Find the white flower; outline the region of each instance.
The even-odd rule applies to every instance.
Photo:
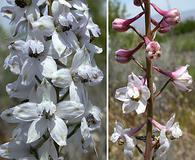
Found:
[[[83,48],[78,50],[76,54],[75,54],[73,59],[72,66],[73,79],[77,80],[77,79],[81,81],[82,82],[88,83],[90,85],[95,85],[100,83],[103,79],[103,75],[102,71],[98,68],[93,59],[91,59],[90,55],[84,45]]]
[[[120,88],[116,90],[115,98],[123,102],[122,108],[123,112],[124,113],[128,113],[133,111],[136,110],[137,114],[139,114],[144,113],[146,108],[147,102],[150,96],[150,92],[146,85],[144,85],[142,81],[133,73],[128,77],[128,83],[127,87]]]
[[[124,129],[123,125],[120,123],[116,121],[115,124],[114,132],[111,137],[111,141],[114,143],[118,142],[119,145],[125,145],[124,148],[124,152],[125,156],[129,158],[130,159],[134,158],[133,157],[133,154],[135,147],[136,144],[134,139],[129,136],[128,133],[132,129]]]
[[[170,73],[170,76],[173,80],[173,82],[177,88],[178,87],[180,90],[185,91],[191,91],[191,89],[189,89],[189,87],[192,83],[192,77],[193,76],[189,75],[187,68],[188,70],[189,65],[185,65],[187,66],[183,66],[179,68],[175,71]]]
[[[160,145],[155,154],[156,158],[157,159],[161,160],[165,160],[166,158],[167,151],[168,151],[170,147],[170,143],[167,137],[168,134],[171,134],[172,137],[177,138],[181,137],[182,136],[182,132],[179,126],[179,123],[177,122],[174,123],[175,119],[175,114],[173,114],[173,115],[168,121],[165,126],[161,124],[154,120],[152,120],[152,123],[156,126],[159,131],[160,129],[160,137],[159,141]]]
[[[91,132],[99,128],[100,128],[102,118],[102,114],[99,108],[91,104],[91,103],[88,99],[88,94],[86,90],[84,85],[81,83],[76,83],[72,82],[70,86],[70,99],[74,100],[77,102],[82,103],[85,107],[86,112],[85,112],[84,116],[81,121],[81,128],[80,126],[82,139],[81,141],[82,143],[82,147],[85,151],[91,146],[93,146],[95,149],[95,145],[91,134],[92,134]]]
[[[94,54],[103,52],[101,48],[91,43],[93,37],[100,37],[100,27],[94,23],[89,13],[89,9],[85,0],[53,0],[52,3],[47,0],[5,0],[10,4],[1,9],[4,16],[8,18],[15,27],[13,37],[22,31],[22,40],[16,40],[9,45],[10,55],[5,59],[4,66],[5,69],[9,68],[11,72],[17,75],[17,80],[7,85],[6,90],[10,97],[18,98],[22,103],[6,110],[1,113],[1,118],[9,123],[16,123],[17,125],[12,134],[12,141],[0,146],[0,156],[8,159],[31,160],[38,159],[43,160],[52,159],[57,160],[59,154],[56,145],[61,146],[66,145],[68,135],[71,135],[72,131],[68,132],[68,128],[72,128],[71,126],[79,126],[81,137],[82,146],[85,151],[92,146],[95,148],[92,132],[100,127],[102,116],[101,110],[90,102],[85,85],[95,85],[100,83],[103,78],[103,73],[97,66],[94,59]],[[75,55],[70,57],[71,53]],[[73,60],[71,65],[70,60]]]
[[[22,0],[24,1],[18,0],[6,0],[9,5],[9,6],[2,7],[1,12],[3,12],[5,17],[6,17],[10,19],[11,23],[16,24],[16,25],[13,36],[14,35],[15,36],[18,32],[19,28],[24,28],[27,32],[28,23],[31,22],[32,22],[40,17],[40,13],[39,6],[38,6],[40,2],[38,2],[43,0],[36,1],[34,0]]]
[[[84,109],[83,105],[77,102],[71,101],[63,101],[59,103],[56,104],[56,94],[54,89],[48,82],[44,80],[41,85],[37,90],[37,97],[38,97],[37,101],[41,101],[41,103],[34,103],[30,102],[24,103],[13,108],[7,110],[2,113],[1,117],[5,120],[9,122],[13,119],[16,119],[22,123],[25,122],[31,122],[28,132],[28,136],[27,143],[29,143],[33,142],[37,140],[43,135],[45,134],[47,130],[49,131],[50,135],[54,140],[57,144],[61,146],[66,145],[66,140],[67,134],[68,132],[67,127],[63,119],[67,121],[76,118],[80,117],[84,113]],[[16,123],[18,123],[17,120]]]

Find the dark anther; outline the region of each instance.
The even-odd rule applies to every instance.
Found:
[[[25,0],[15,0],[16,5],[20,7],[21,8],[23,8],[27,6],[28,4],[29,3]]]

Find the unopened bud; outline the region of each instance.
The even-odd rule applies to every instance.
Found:
[[[113,21],[112,26],[112,28],[118,31],[119,32],[123,32],[127,31],[130,27],[131,22],[132,23],[141,17],[144,13],[145,12],[143,12],[139,14],[133,18],[129,19],[125,19],[117,18]]]
[[[162,16],[164,17],[164,21],[170,25],[175,25],[180,22],[180,14],[179,10],[175,8],[167,11],[165,11],[161,9],[157,6],[155,4],[151,3],[151,4],[156,11]]]
[[[151,59],[156,59],[160,57],[161,55],[161,48],[159,43],[155,41],[151,41],[146,37],[145,36],[146,50],[146,51],[148,55],[147,56]]]

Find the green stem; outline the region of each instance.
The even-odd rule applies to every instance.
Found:
[[[152,154],[152,124],[149,120],[149,118],[153,118],[153,104],[154,106],[153,97],[153,85],[152,68],[152,61],[148,58],[146,56],[146,70],[147,84],[150,91],[151,96],[150,97],[148,100],[147,109],[147,122],[146,139],[146,146],[145,151],[144,160],[151,160]],[[150,0],[146,0],[144,1],[145,9],[145,25],[146,35],[149,39],[153,38],[151,36],[151,20],[150,16],[151,12],[150,7]]]

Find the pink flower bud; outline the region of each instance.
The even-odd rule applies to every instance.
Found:
[[[146,37],[144,38],[146,45],[146,51],[148,55],[147,56],[151,59],[156,59],[160,57],[161,56],[160,45],[159,43],[155,41],[151,41]]]
[[[115,58],[117,62],[122,63],[128,63],[130,60],[130,58],[126,57],[118,57],[116,56]]]
[[[142,42],[135,48],[130,50],[120,49],[115,52],[116,58],[117,61],[121,63],[126,63],[130,61],[133,55],[134,54],[143,46],[144,42]]]
[[[155,4],[151,3],[151,4],[156,11],[161,15],[164,17],[164,22],[165,20],[168,24],[173,25],[175,25],[180,22],[180,14],[179,10],[175,8],[167,11],[162,10],[157,6]]]
[[[161,33],[166,33],[170,31],[172,27],[171,26],[171,25],[167,23],[164,19],[160,22],[160,27],[159,24],[159,22],[155,21],[157,20],[151,19],[152,24],[156,26],[159,26],[159,29],[157,30]]]
[[[143,12],[139,14],[133,18],[129,19],[125,19],[117,18],[113,21],[112,26],[112,28],[118,31],[119,32],[123,32],[127,31],[130,27],[131,22],[132,23],[141,17],[144,13],[145,12]]]

